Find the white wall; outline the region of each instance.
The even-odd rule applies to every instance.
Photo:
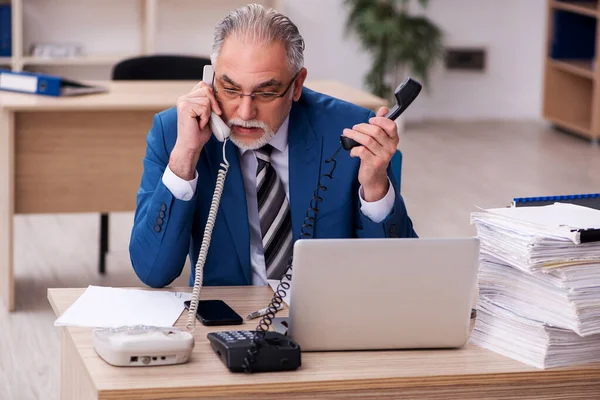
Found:
[[[486,48],[488,68],[485,72],[458,72],[446,71],[441,65],[433,72],[428,93],[424,92],[406,113],[407,119],[440,118],[472,119],[489,118],[540,118],[545,32],[545,0],[431,0],[426,14],[445,31],[447,46],[480,46]],[[312,78],[328,78],[333,77],[356,87],[363,87],[363,77],[369,68],[370,59],[360,48],[354,39],[345,37],[343,27],[345,16],[342,0],[286,0],[286,12],[299,26],[307,43],[307,64]]]
[[[486,72],[448,72],[440,66],[433,71],[428,93],[425,90],[406,115],[409,120],[437,118],[474,119],[497,118],[519,118],[534,119],[540,117],[545,33],[545,0],[431,0],[426,14],[441,26],[446,35],[446,44],[452,46],[482,46],[488,50]],[[101,1],[61,0],[27,0],[24,11],[27,19],[24,36],[27,44],[33,41],[82,41],[91,52],[115,53],[139,51],[137,2],[110,0]],[[362,79],[369,67],[369,55],[361,49],[354,38],[345,36],[344,29],[346,14],[342,0],[284,0],[285,13],[298,25],[306,41],[306,63],[311,79],[335,79],[365,90]],[[180,0],[161,0],[160,5],[158,52],[209,53],[214,25],[222,15],[244,1],[236,0],[215,1]],[[77,67],[44,68],[48,72],[64,74],[76,78],[109,79],[110,67]],[[110,29],[105,28],[110,16]]]

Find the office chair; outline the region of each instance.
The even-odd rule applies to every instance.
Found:
[[[112,73],[112,80],[201,80],[204,66],[212,64],[209,58],[179,55],[153,55],[132,58],[121,61],[114,66]]]
[[[195,80],[200,81],[202,78],[204,66],[212,64],[209,58],[178,55],[152,55],[131,58],[123,60],[118,63],[113,67],[112,74],[112,80]],[[106,254],[108,250],[109,218],[107,213],[101,214],[100,231],[99,274],[105,274],[106,268]]]

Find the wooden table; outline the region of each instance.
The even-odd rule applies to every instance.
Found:
[[[303,353],[301,369],[291,372],[247,374],[229,372],[212,350],[206,336],[209,331],[230,330],[226,327],[209,328],[198,323],[194,335],[196,341],[191,361],[184,365],[155,367],[112,367],[97,356],[94,350],[90,328],[62,328],[61,371],[61,399],[190,399],[194,398],[295,399],[331,398],[338,399],[381,397],[411,399],[587,399],[600,398],[600,364],[567,368],[540,370],[470,344],[459,350],[430,350]],[[241,316],[265,306],[273,293],[268,287],[241,287],[219,288],[203,288],[201,298],[206,299],[217,298],[226,300]],[[48,298],[58,317],[83,293],[84,289],[48,289]],[[187,314],[183,313],[176,325],[184,329]],[[255,329],[255,323],[246,323],[239,329]],[[175,288],[176,291],[189,291],[191,288]],[[285,309],[280,316],[288,315]]]
[[[13,218],[14,214],[39,213],[112,212],[133,211],[142,173],[142,161],[145,154],[146,138],[155,113],[174,106],[178,97],[188,92],[197,83],[188,81],[158,81],[126,82],[103,82],[111,90],[107,93],[78,97],[60,98],[0,92],[0,295],[9,311],[14,309],[13,256]],[[337,82],[327,81],[315,81],[305,84],[310,88],[374,110],[386,104],[385,100]]]

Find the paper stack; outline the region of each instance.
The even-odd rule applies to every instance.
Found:
[[[600,211],[576,205],[557,203],[549,206],[494,209],[473,213],[471,220],[476,226],[481,245],[480,254],[478,316],[470,339],[472,343],[539,368],[548,368],[596,361],[600,361],[600,241],[595,241],[597,232],[594,227],[600,228]]]
[[[109,328],[140,325],[163,327],[169,327],[173,326],[184,310],[184,301],[191,299],[191,293],[175,292],[150,289],[146,290],[95,286],[90,285],[78,299],[59,317],[55,321],[54,326],[67,326]]]

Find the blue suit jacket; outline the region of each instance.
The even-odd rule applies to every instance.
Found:
[[[147,150],[143,163],[144,169],[137,197],[137,203],[130,243],[130,256],[135,272],[144,283],[152,287],[165,287],[179,276],[189,252],[192,267],[196,263],[222,157],[222,144],[212,137],[202,150],[197,169],[199,177],[195,197],[189,201],[177,200],[161,181],[177,136],[177,113],[174,107],[155,115],[152,127],[147,137]],[[323,162],[331,157],[340,145],[339,136],[343,129],[368,120],[373,115],[371,111],[304,88],[301,98],[291,107],[288,138],[289,154],[289,187],[293,237],[298,238],[320,175],[330,172],[332,164]],[[360,160],[349,156],[348,152],[342,149],[337,156],[337,165],[332,179],[325,178],[321,181],[328,189],[318,193],[322,198],[312,232],[314,238],[352,238],[417,237],[397,186],[398,179],[389,167],[388,174],[397,194],[395,204],[389,215],[380,223],[375,223],[361,213],[357,179]],[[230,164],[204,270],[204,285],[251,285],[250,245],[246,200],[237,148],[228,140],[225,153]],[[194,274],[192,270],[189,284],[193,284]]]

